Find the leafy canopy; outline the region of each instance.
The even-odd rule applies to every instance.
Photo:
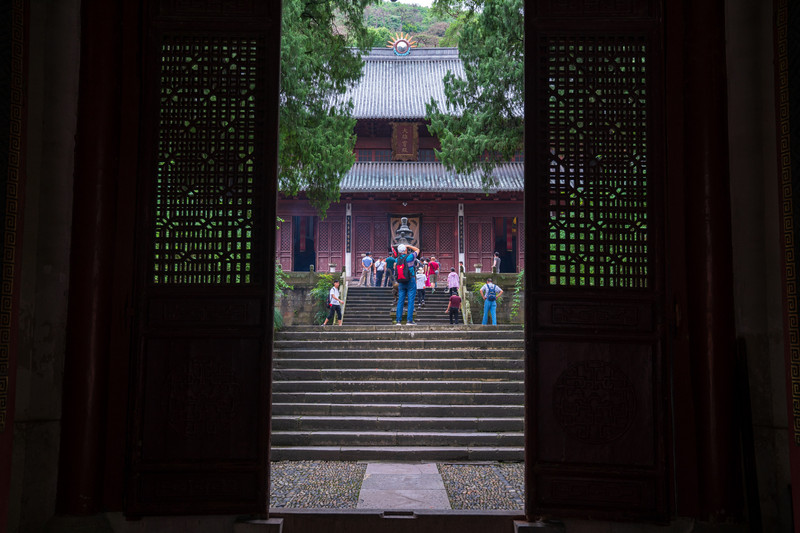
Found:
[[[441,150],[436,154],[446,167],[460,173],[482,170],[485,187],[489,187],[491,171],[500,163],[511,160],[522,147],[524,131],[522,112],[524,105],[524,45],[523,0],[435,0],[434,9],[457,17],[457,23],[452,25],[446,38],[457,41],[466,77],[461,79],[448,72],[444,79],[446,102],[441,109],[433,99],[426,107],[431,124],[428,129],[441,140]]]
[[[287,195],[297,195],[302,189],[322,218],[331,202],[338,201],[341,178],[354,164],[355,121],[352,117],[352,102],[337,97],[361,77],[363,62],[361,55],[372,45],[364,20],[364,7],[381,0],[284,0],[281,45],[281,75],[279,149],[279,188]]]

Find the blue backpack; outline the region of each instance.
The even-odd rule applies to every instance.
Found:
[[[487,285],[488,290],[487,295],[487,300],[490,301],[496,301],[496,285],[492,284],[489,286]]]

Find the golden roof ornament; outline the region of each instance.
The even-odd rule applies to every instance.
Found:
[[[395,34],[395,39],[387,41],[387,47],[392,48],[395,54],[399,56],[405,56],[411,53],[411,48],[417,47],[417,41],[412,41],[410,34],[404,34],[401,32]]]

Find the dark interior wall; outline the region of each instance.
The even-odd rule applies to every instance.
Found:
[[[20,317],[14,436],[8,531],[41,531],[54,512],[59,441],[68,290],[72,197],[80,38],[80,0],[55,1],[31,0],[28,4],[28,38],[26,138],[24,228],[21,253]]]
[[[776,142],[774,56],[775,21],[772,2],[741,2],[728,0],[726,5],[729,131],[734,278],[736,333],[746,353],[752,408],[752,428],[757,479],[758,499],[764,531],[790,531],[791,519],[788,439],[781,292],[782,249],[780,239],[775,236],[775,230],[782,227]],[[788,26],[796,34],[797,23]],[[798,11],[796,2],[787,2]]]

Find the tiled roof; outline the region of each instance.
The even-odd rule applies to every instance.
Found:
[[[448,171],[440,162],[356,162],[342,180],[340,189],[342,193],[355,192],[434,192],[483,193],[482,176],[480,172],[464,175]],[[507,163],[496,168],[493,174],[496,184],[489,188],[489,192],[510,191],[524,191],[524,163]]]
[[[434,98],[444,110],[445,97],[442,79],[449,70],[459,77],[464,77],[464,69],[459,57],[457,48],[414,48],[408,56],[396,56],[391,48],[381,49],[376,48],[364,57],[365,63],[362,79],[348,91],[344,98],[352,98],[354,105],[353,117],[357,119],[417,119],[426,117],[425,104]]]

